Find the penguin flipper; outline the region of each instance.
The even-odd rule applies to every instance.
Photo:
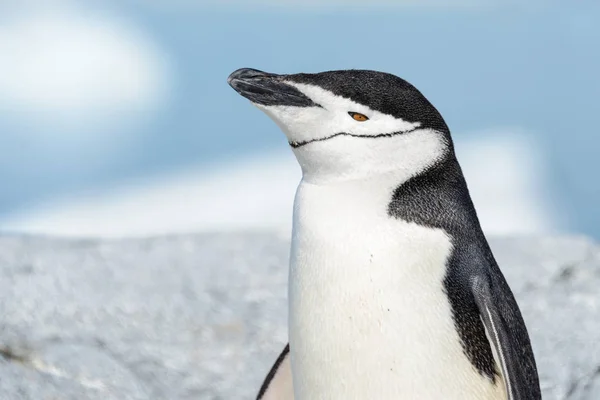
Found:
[[[294,400],[294,395],[292,381],[291,366],[289,354],[289,344],[287,344],[277,359],[264,380],[257,396],[256,400]]]
[[[541,400],[541,394],[535,361],[528,334],[517,304],[513,295],[504,279],[493,285],[489,278],[479,274],[472,280],[472,289],[479,312],[498,362],[505,382],[508,400]]]

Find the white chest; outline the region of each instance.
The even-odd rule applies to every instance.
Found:
[[[443,285],[447,260],[451,251],[451,242],[444,232],[388,217],[387,208],[395,185],[391,182],[351,183],[322,186],[301,183],[296,197],[290,271],[290,318],[289,323],[292,367],[296,400],[341,399],[503,399],[501,385],[495,386],[478,374],[463,354]]]

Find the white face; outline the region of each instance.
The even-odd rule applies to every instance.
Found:
[[[448,147],[442,134],[430,129],[420,129],[420,122],[409,122],[374,110],[316,86],[286,81],[286,83],[300,90],[303,94],[322,107],[270,106],[253,103],[273,119],[286,135],[301,166],[305,180],[315,183],[323,183],[332,181],[361,179],[383,173],[396,173],[406,180],[422,171],[443,157]],[[364,121],[355,120],[349,112],[364,114],[368,119]]]

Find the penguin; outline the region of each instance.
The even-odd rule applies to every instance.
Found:
[[[289,342],[265,379],[256,399],[264,400],[369,399],[522,400],[541,400],[539,378],[529,335],[518,304],[497,263],[482,230],[455,152],[450,130],[438,110],[410,83],[392,74],[368,70],[346,70],[280,75],[243,67],[228,76],[228,85],[265,113],[282,129],[303,173],[295,195],[288,284]]]

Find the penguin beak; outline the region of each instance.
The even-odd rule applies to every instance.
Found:
[[[241,95],[256,104],[267,106],[285,106],[308,107],[319,106],[293,86],[285,83],[285,75],[279,75],[248,68],[243,68],[237,70],[230,74],[227,80],[229,85]]]

